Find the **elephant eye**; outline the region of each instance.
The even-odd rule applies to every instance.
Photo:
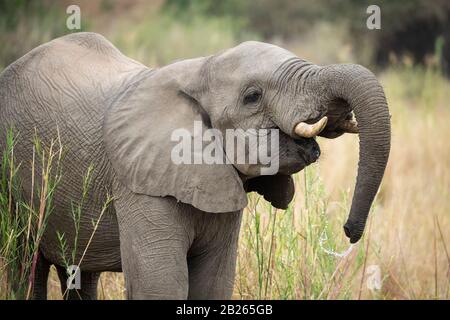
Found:
[[[251,92],[246,94],[244,97],[243,103],[246,105],[246,104],[250,104],[255,103],[259,101],[261,97],[261,92],[257,91],[253,91]]]

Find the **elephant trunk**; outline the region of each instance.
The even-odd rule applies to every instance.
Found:
[[[350,238],[351,243],[357,242],[362,236],[370,208],[381,182],[387,164],[390,148],[390,116],[384,92],[379,82],[369,70],[359,65],[345,64],[324,66],[319,73],[320,83],[325,84],[328,100],[332,101],[338,99],[344,100],[354,113],[359,128],[359,160],[356,184],[349,216],[344,228],[346,236]]]

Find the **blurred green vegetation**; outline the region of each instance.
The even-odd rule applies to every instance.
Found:
[[[109,38],[124,51],[145,63],[161,65],[177,59],[213,53],[246,40],[261,40],[300,50],[298,54],[322,55],[322,59],[313,62],[325,63],[351,61],[374,67],[387,65],[408,59],[414,64],[433,64],[449,73],[450,49],[450,2],[445,0],[413,0],[409,1],[393,0],[379,0],[375,2],[367,0],[306,1],[302,0],[260,0],[250,1],[230,0],[226,1],[204,0],[160,0],[156,1],[112,0],[91,1],[3,0],[0,4],[0,41],[5,44],[0,50],[0,67],[7,65],[37,45],[72,31],[66,28],[66,7],[71,4],[79,4],[82,14],[82,30],[100,32]],[[381,6],[381,30],[369,30],[366,26],[367,15],[366,10],[371,3]]]
[[[248,30],[259,34],[265,40],[280,38],[286,41],[294,41],[302,35],[309,32],[325,21],[339,28],[344,28],[347,32],[346,41],[350,42],[355,51],[355,58],[360,62],[366,64],[375,64],[385,66],[390,62],[390,55],[395,54],[400,58],[405,55],[411,58],[416,63],[426,63],[427,55],[437,55],[439,59],[438,63],[445,71],[450,72],[450,2],[446,0],[413,0],[409,1],[395,0],[340,0],[332,1],[322,0],[310,1],[288,0],[267,0],[241,1],[235,0],[218,2],[213,0],[167,0],[165,8],[175,9],[181,17],[185,11],[194,10],[204,15],[223,16],[230,16],[240,19]],[[367,6],[377,4],[381,9],[382,29],[377,31],[367,29],[366,22],[368,16],[366,12]],[[440,41],[442,46],[438,47]]]
[[[236,35],[241,24],[239,20],[234,20],[228,16],[210,18],[199,14],[192,14],[190,19],[186,20],[177,18],[177,13],[172,11],[168,11],[161,14],[158,12],[154,14],[148,19],[144,19],[137,23],[133,23],[132,30],[129,23],[124,23],[118,32],[111,35],[109,39],[125,53],[142,62],[150,66],[155,66],[167,64],[175,60],[191,58],[213,54],[237,44],[238,40]],[[251,38],[258,39],[257,35],[252,35]]]
[[[39,45],[58,37],[73,31],[67,29],[66,24],[67,15],[65,9],[48,1],[16,0],[2,0],[0,3],[0,42],[2,45],[0,49],[0,70],[19,58],[24,54]],[[89,27],[87,21],[83,21],[81,31]]]

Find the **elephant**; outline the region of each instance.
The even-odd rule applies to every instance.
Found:
[[[21,165],[19,172],[24,196],[31,194],[31,164],[34,135],[48,144],[57,133],[64,149],[61,178],[54,196],[51,214],[40,244],[33,294],[34,299],[46,299],[49,267],[54,264],[65,292],[67,275],[58,243],[58,233],[65,236],[69,253],[74,247],[75,231],[71,211],[74,199],[80,198],[87,168],[92,165],[92,184],[83,203],[75,262],[81,260],[81,286],[80,290],[68,290],[67,298],[96,299],[97,284],[101,271],[124,272],[127,299],[229,299],[232,295],[241,220],[249,192],[256,192],[278,209],[286,209],[294,196],[293,175],[319,159],[320,151],[316,136],[333,139],[347,133],[357,133],[359,137],[359,160],[356,183],[350,212],[343,231],[353,244],[361,238],[370,208],[382,180],[390,151],[390,115],[383,88],[372,72],[357,64],[315,65],[278,46],[255,41],[248,41],[213,55],[177,61],[165,66],[153,69],[127,57],[102,35],[81,31],[57,38],[34,49],[7,67],[0,75],[0,150],[4,150],[6,132],[13,127],[18,136],[14,152]],[[178,128],[197,136],[192,127],[195,121],[226,136],[226,130],[264,130],[278,132],[278,149],[269,150],[271,155],[277,155],[279,164],[277,173],[261,174],[267,163],[230,161],[222,163],[174,163],[171,158],[176,142],[171,135]],[[92,221],[98,221],[108,196],[113,198],[91,239],[94,229]],[[39,179],[42,171],[38,165],[35,175]]]

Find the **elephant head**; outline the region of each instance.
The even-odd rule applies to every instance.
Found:
[[[390,117],[383,89],[373,74],[362,66],[352,64],[319,66],[300,59],[290,52],[273,45],[256,42],[246,42],[236,47],[212,56],[180,61],[159,69],[142,72],[122,95],[110,106],[105,120],[104,133],[108,154],[118,178],[133,192],[156,196],[171,196],[206,212],[226,212],[240,210],[247,205],[246,191],[257,191],[278,208],[286,208],[293,196],[294,190],[291,176],[319,158],[320,150],[315,140],[316,136],[335,138],[346,132],[360,133],[360,158],[356,185],[350,214],[344,229],[352,244],[359,240],[363,232],[369,210],[381,181],[387,161],[390,147]],[[278,172],[272,175],[261,175],[262,163],[238,163],[232,159],[230,163],[216,164],[197,163],[176,165],[170,155],[177,143],[172,139],[174,130],[183,129],[196,136],[194,121],[200,121],[207,128],[213,128],[222,133],[229,129],[277,129],[279,133],[279,149],[270,151],[271,157],[276,155],[279,161]]]

